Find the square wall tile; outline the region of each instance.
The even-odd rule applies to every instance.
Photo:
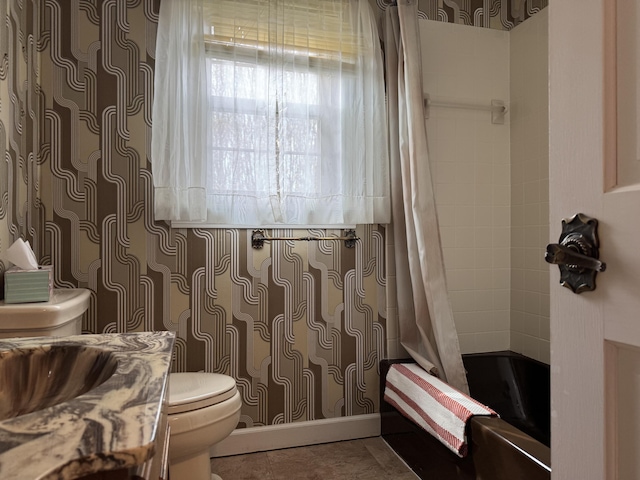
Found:
[[[473,312],[454,312],[454,317],[456,328],[459,334],[463,334],[476,332],[477,330],[476,314]]]
[[[503,331],[499,331],[485,332],[476,334],[476,352],[488,352],[504,350],[508,350],[510,347],[510,332],[507,330]]]
[[[460,349],[462,354],[474,353],[478,352],[476,345],[476,335],[478,334],[472,333],[459,333],[458,337]]]

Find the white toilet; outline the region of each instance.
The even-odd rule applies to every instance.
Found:
[[[65,336],[81,334],[82,318],[90,303],[90,290],[78,288],[74,289],[54,289],[48,302],[13,304],[6,304],[0,300],[0,338],[30,337],[45,336]]]
[[[169,375],[168,419],[170,427],[169,456],[170,475],[172,480],[209,480],[221,478],[211,474],[209,453],[210,447],[228,436],[235,429],[240,417],[241,399],[234,379],[225,375],[198,372],[200,373],[174,373]],[[90,303],[90,291],[86,289],[54,289],[48,302],[9,304],[0,301],[0,338],[80,335],[82,326],[82,318]]]
[[[168,418],[170,429],[169,458],[169,473],[171,479],[206,480],[220,479],[217,475],[212,475],[210,464],[210,447],[230,435],[239,421],[242,402],[234,379],[226,375],[200,372],[196,373],[172,373],[169,378],[169,395]]]

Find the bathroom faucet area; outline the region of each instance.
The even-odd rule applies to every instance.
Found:
[[[111,472],[113,478],[158,478],[162,467],[164,446],[167,441],[166,392],[175,335],[171,332],[147,332],[143,333],[86,335],[50,338],[44,337],[0,340],[0,382],[3,386],[0,402],[0,461],[2,478],[21,479],[63,479],[80,478],[99,472]]]
[[[86,289],[53,289],[48,302],[10,304],[0,301],[0,477],[15,479],[64,479],[81,478],[101,472],[109,473],[109,479],[158,478],[164,474],[168,460],[165,447],[168,443],[168,383],[175,340],[174,332],[151,332],[81,335],[82,320],[90,303],[90,291]]]

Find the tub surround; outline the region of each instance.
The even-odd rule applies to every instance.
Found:
[[[102,383],[74,398],[51,406],[0,421],[0,477],[16,479],[69,479],[82,477],[99,472],[118,471],[126,478],[127,472],[139,472],[140,467],[161,451],[164,438],[166,391],[175,337],[173,332],[146,332],[142,333],[86,335],[81,336],[10,339],[0,341],[0,362],[16,354],[16,349],[21,349],[29,355],[46,354],[53,348],[57,350],[68,349],[72,358],[77,350],[96,349],[102,350],[117,363],[112,375]],[[11,380],[10,375],[0,379],[0,389],[6,389]]]

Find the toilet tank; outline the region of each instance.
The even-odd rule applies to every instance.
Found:
[[[81,334],[82,318],[90,303],[90,290],[79,288],[77,289],[54,289],[48,302],[13,304],[6,304],[0,300],[0,338],[47,336],[64,336]]]

